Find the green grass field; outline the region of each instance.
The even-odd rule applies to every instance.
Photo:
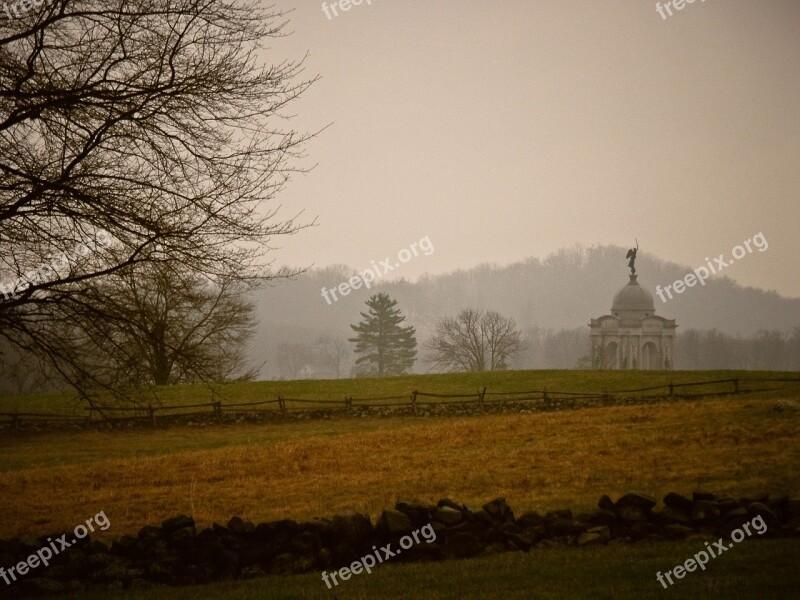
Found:
[[[280,396],[289,398],[342,400],[346,397],[363,398],[378,396],[407,396],[415,390],[431,393],[475,393],[485,386],[489,392],[505,392],[548,389],[552,391],[583,392],[592,393],[663,385],[736,378],[769,378],[782,377],[798,379],[798,373],[722,371],[684,371],[662,372],[630,371],[580,371],[550,370],[546,371],[516,371],[472,373],[413,375],[380,379],[376,378],[324,380],[239,382],[223,385],[188,385],[161,387],[139,395],[138,400],[164,406],[205,403],[219,400],[224,403],[241,403],[273,400]],[[85,415],[84,406],[73,392],[7,396],[0,399],[0,413],[17,411],[80,415]],[[773,393],[778,397],[792,395],[793,391],[784,389]]]
[[[109,597],[130,600],[321,600],[425,599],[584,600],[661,600],[665,599],[700,600],[721,598],[771,600],[788,600],[800,593],[800,571],[797,567],[800,540],[759,540],[746,543],[709,564],[706,571],[691,572],[666,590],[656,580],[656,572],[669,570],[704,547],[702,541],[698,539],[679,542],[586,548],[561,548],[533,550],[529,553],[512,553],[459,561],[397,565],[385,564],[369,575],[361,574],[329,591],[317,573],[297,576],[276,577],[187,588],[164,588],[114,593],[106,590],[68,596],[65,600],[104,600]]]
[[[776,398],[799,398],[797,385],[775,391],[737,396],[543,413],[447,417],[346,418],[154,429],[7,434],[0,436],[0,536],[38,535],[69,528],[103,509],[113,524],[107,534],[117,537],[179,513],[192,514],[200,526],[226,521],[235,514],[256,522],[281,518],[306,519],[352,508],[375,517],[399,498],[415,497],[434,502],[444,496],[475,505],[503,495],[514,510],[592,509],[601,493],[616,496],[635,489],[659,497],[672,490],[685,493],[701,488],[736,496],[764,491],[800,496],[800,415],[773,411]],[[659,598],[787,598],[800,589],[797,561],[800,539],[751,541],[711,563],[708,571],[692,574],[667,591],[655,582],[655,571],[669,569],[693,554],[702,541],[585,548],[555,548],[454,562],[386,565],[369,576],[355,578],[329,592],[317,574],[223,583],[202,587],[120,591],[96,590],[73,598],[187,599],[314,598]],[[226,387],[230,401],[258,400],[277,395],[317,398],[404,394],[414,389],[441,393],[472,392],[485,385],[493,391],[535,389],[591,391],[735,377],[788,376],[794,374],[725,372],[630,373],[548,371],[426,376],[361,380],[243,383]],[[46,397],[16,397],[0,400],[0,410],[71,411],[75,402],[66,395]],[[166,404],[205,401],[203,387],[188,386],[158,391]]]

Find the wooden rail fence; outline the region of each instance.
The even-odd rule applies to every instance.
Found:
[[[410,407],[412,414],[418,415],[420,406],[464,405],[477,404],[482,412],[496,404],[538,404],[545,408],[552,407],[570,400],[582,401],[599,400],[606,406],[624,398],[652,399],[659,398],[721,396],[776,390],[782,388],[752,388],[751,383],[778,383],[782,385],[800,385],[800,375],[796,378],[737,378],[681,383],[673,383],[633,389],[580,392],[548,390],[506,391],[487,391],[486,386],[474,393],[441,394],[414,390],[408,395],[357,397],[347,396],[340,400],[330,399],[306,399],[279,396],[275,399],[238,403],[223,403],[219,401],[197,404],[166,406],[147,406],[127,407],[94,405],[84,408],[87,416],[50,413],[14,412],[0,412],[0,422],[11,423],[11,430],[18,430],[23,420],[47,424],[51,421],[83,423],[102,420],[113,423],[134,420],[146,420],[155,428],[158,414],[187,417],[212,415],[221,424],[224,414],[271,412],[277,411],[285,418],[291,412],[306,411],[314,407],[324,410],[341,410],[349,415],[356,409]],[[706,388],[693,393],[681,392],[692,388]],[[114,417],[115,413],[129,416]]]

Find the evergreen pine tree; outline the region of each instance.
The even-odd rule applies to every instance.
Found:
[[[391,299],[385,292],[371,297],[366,303],[369,308],[367,313],[361,313],[362,321],[357,325],[350,325],[357,335],[347,340],[356,344],[355,352],[361,356],[356,360],[356,367],[362,374],[382,376],[403,374],[415,364],[417,349],[414,326],[400,327],[405,318],[396,307],[397,301]]]

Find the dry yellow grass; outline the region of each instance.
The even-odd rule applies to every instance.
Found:
[[[515,510],[592,507],[602,493],[617,495],[635,489],[659,497],[671,490],[687,492],[699,488],[738,495],[763,490],[797,494],[800,489],[800,417],[772,412],[770,400],[727,399],[537,414],[444,419],[368,419],[143,432],[65,434],[3,441],[0,485],[0,537],[67,530],[103,509],[113,523],[109,535],[120,536],[179,513],[191,514],[202,525],[225,521],[235,514],[256,522],[286,517],[302,519],[350,508],[375,515],[402,496],[433,500],[446,496],[469,503],[479,503],[503,495]]]

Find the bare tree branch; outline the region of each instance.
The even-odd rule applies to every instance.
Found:
[[[520,348],[521,335],[513,318],[504,317],[493,311],[482,312],[471,309],[465,309],[456,318],[446,317],[437,324],[436,332],[427,345],[430,355],[430,359],[437,368],[449,371],[466,371],[473,372],[503,370],[507,369],[510,356]]]
[[[59,348],[46,323],[61,321],[82,309],[99,315],[103,307],[86,290],[95,282],[135,266],[168,264],[221,281],[266,279],[287,274],[272,271],[268,256],[274,236],[289,235],[312,223],[298,224],[297,217],[279,219],[273,201],[293,174],[304,171],[302,146],[312,136],[286,128],[284,109],[315,81],[303,77],[303,61],[262,64],[263,48],[270,39],[284,35],[286,16],[251,0],[142,0],[132,4],[124,0],[55,0],[33,8],[19,18],[4,20],[0,34],[0,334],[17,346],[69,364],[69,353]],[[82,243],[93,249],[62,264]],[[103,247],[93,242],[102,231],[114,242]],[[56,260],[64,269],[52,269]]]

